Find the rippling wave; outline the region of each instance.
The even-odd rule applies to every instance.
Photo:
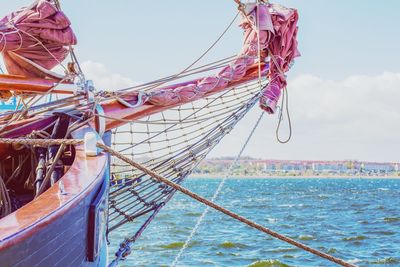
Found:
[[[361,236],[346,237],[341,239],[344,241],[356,241],[365,240],[366,238],[365,236],[359,235]]]
[[[250,267],[290,267],[292,266],[283,263],[278,260],[261,260],[263,261],[258,261],[253,263],[247,266]]]
[[[390,179],[233,179],[227,181],[217,203],[270,228],[325,252],[343,258],[356,265],[364,267],[383,266],[400,266],[400,204],[400,180]],[[319,266],[324,267],[333,266],[331,263],[277,240],[237,222],[215,211],[210,211],[177,266],[205,266],[254,267]],[[180,194],[176,194],[145,231],[142,236],[132,248],[132,254],[123,264],[127,266],[169,266],[174,259],[192,230],[198,218],[203,212],[204,206]],[[210,198],[221,180],[214,179],[190,179],[183,185],[196,193]],[[122,228],[111,235],[110,260],[112,258],[121,240],[133,232],[128,228]]]
[[[248,247],[244,244],[232,242],[224,242],[220,244],[219,243],[219,247],[224,248],[228,248],[226,249],[233,248],[243,248]]]
[[[386,217],[385,219],[384,217],[384,222],[390,223],[393,222],[400,222],[400,217]]]
[[[395,264],[400,263],[400,260],[396,258],[391,257],[387,257],[389,258],[382,259],[375,261],[370,262],[373,264],[385,264],[383,265],[391,264]]]

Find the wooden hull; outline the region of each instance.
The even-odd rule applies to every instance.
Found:
[[[95,157],[87,157],[81,145],[75,148],[75,159],[73,164],[62,178],[53,186],[37,198],[16,211],[0,220],[0,266],[106,266],[107,257],[105,235],[107,206],[109,171],[109,157],[105,153]],[[171,108],[177,105],[167,106],[157,106],[148,104],[135,108],[124,106],[115,99],[101,104],[106,116],[119,118],[127,120],[133,120]],[[0,137],[14,138],[23,136],[52,123],[57,117],[48,114],[41,117],[34,117],[6,126]],[[244,79],[232,83],[228,86],[237,86],[258,77],[258,68],[252,68]],[[104,126],[107,131],[126,123],[126,121],[107,119]],[[84,134],[89,131],[94,132],[95,123],[91,122],[93,129],[89,126],[74,133],[72,137],[76,139],[84,139]],[[226,90],[226,86],[211,91],[207,96]],[[3,152],[8,150],[8,145],[2,145],[0,149],[0,161]],[[38,88],[42,90],[42,83],[38,81]],[[15,83],[21,83],[16,77]],[[104,142],[109,146],[109,142]]]
[[[104,154],[94,157],[87,157],[81,147],[77,147],[75,161],[67,173],[61,178],[63,190],[60,190],[60,181],[39,197],[13,213],[0,220],[0,266],[107,266],[107,247],[105,236],[106,220],[100,218],[107,213],[109,172],[108,156]],[[75,134],[75,138],[81,138],[84,133],[92,130],[88,128]]]
[[[105,265],[106,259],[99,257],[93,262],[87,261],[87,254],[88,234],[89,224],[88,220],[89,216],[89,207],[92,200],[95,196],[96,190],[94,190],[76,206],[72,208],[66,213],[55,221],[49,224],[41,229],[33,235],[22,242],[18,242],[7,249],[0,251],[0,256],[1,266],[93,266],[98,266]]]

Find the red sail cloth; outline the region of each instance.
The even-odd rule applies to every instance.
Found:
[[[25,64],[30,61],[48,70],[52,69],[60,62],[64,60],[68,54],[67,46],[76,44],[77,40],[70,26],[71,24],[69,20],[64,13],[57,9],[53,1],[39,0],[30,6],[12,13],[0,20],[0,52],[2,52],[7,71],[11,74],[29,77],[40,77],[37,73],[30,71],[29,64]]]
[[[258,60],[259,42],[261,51],[262,61],[270,55],[269,69],[268,74],[270,81],[269,85],[263,90],[260,102],[260,107],[269,113],[274,113],[283,87],[286,86],[286,79],[285,74],[288,70],[295,57],[300,55],[297,49],[297,42],[296,40],[298,15],[296,10],[273,4],[261,4],[258,8],[256,4],[247,4],[244,11],[246,14],[243,19],[241,25],[244,30],[244,43],[242,51],[236,60],[231,64],[227,66],[215,75],[208,77],[176,87],[156,89],[147,94],[146,98],[142,104],[149,103],[154,105],[165,106],[174,105],[198,99],[211,92],[228,86],[230,82],[240,81],[245,78],[246,73],[254,64],[258,64]],[[262,75],[265,75],[265,69],[268,65],[263,64]],[[260,34],[260,39],[258,36],[258,31]]]
[[[266,89],[264,90],[260,100],[260,107],[268,113],[274,113],[283,88],[287,86],[286,76],[285,74],[293,63],[295,58],[300,56],[298,49],[297,35],[298,29],[297,25],[298,19],[298,15],[297,10],[291,8],[287,8],[280,5],[273,4],[269,4],[266,16],[270,16],[273,24],[273,35],[268,45],[267,51],[270,58],[270,69],[269,76],[270,82]]]

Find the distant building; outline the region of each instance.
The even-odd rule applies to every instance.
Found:
[[[399,169],[398,163],[389,163],[363,162],[354,160],[336,161],[310,161],[288,160],[268,160],[254,159],[247,157],[239,160],[238,164],[235,169],[235,174],[242,173],[256,175],[270,174],[271,175],[305,175],[345,175],[385,175],[394,174],[398,175]],[[215,159],[208,159],[199,165],[199,168],[194,172],[207,174],[216,172],[217,173],[222,173],[227,170],[234,160],[233,158],[219,158]]]

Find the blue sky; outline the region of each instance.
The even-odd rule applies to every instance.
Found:
[[[283,146],[277,143],[273,136],[276,120],[274,116],[267,119],[247,154],[264,158],[325,159],[355,159],[400,161],[398,154],[400,147],[398,136],[399,128],[394,126],[400,118],[400,109],[394,99],[400,97],[400,55],[398,51],[400,42],[400,19],[398,15],[400,0],[373,1],[369,0],[296,0],[282,0],[277,3],[297,8],[300,14],[299,47],[302,54],[289,74],[289,90],[291,97],[295,136],[289,145]],[[201,0],[197,1],[159,0],[147,1],[125,0],[108,1],[102,0],[62,0],[62,7],[71,20],[79,41],[76,50],[79,58],[102,86],[121,86],[134,81],[146,81],[180,71],[201,54],[219,35],[235,15],[236,7],[233,0]],[[240,29],[235,26],[228,33],[223,40],[203,62],[232,55],[241,49],[242,35]],[[0,9],[3,14],[31,2],[22,0],[0,1]],[[233,154],[240,149],[221,148],[215,155]],[[245,131],[238,130],[237,138],[246,135]],[[113,81],[110,85],[106,77],[111,77]]]
[[[82,61],[89,60],[106,64],[110,71],[119,73],[137,80],[147,80],[180,70],[204,50],[219,34],[233,17],[236,7],[233,0],[208,0],[194,1],[170,0],[166,1],[158,0],[151,1],[121,0],[112,1],[100,0],[61,1],[64,10],[70,17],[79,40],[77,51]],[[400,9],[400,1],[394,0],[375,1],[369,0],[295,0],[281,0],[280,4],[298,8],[300,16],[300,30],[299,37],[300,47],[303,57],[299,60],[290,76],[305,73],[312,73],[326,79],[342,78],[355,74],[373,75],[388,71],[400,71],[400,55],[398,51],[400,42],[398,31],[400,24],[398,13]],[[215,52],[217,58],[223,55],[231,55],[241,47],[241,31],[235,27]],[[0,1],[1,14],[31,2],[24,0]]]

